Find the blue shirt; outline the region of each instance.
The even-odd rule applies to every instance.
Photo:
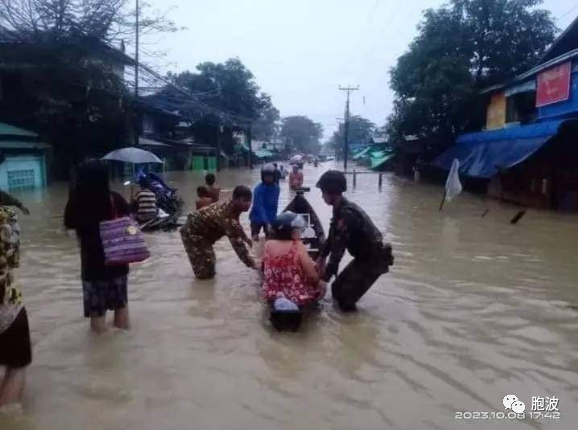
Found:
[[[253,204],[249,216],[250,221],[253,223],[263,223],[272,224],[277,216],[278,205],[280,192],[280,187],[276,184],[266,184],[262,182],[255,187],[253,199]]]

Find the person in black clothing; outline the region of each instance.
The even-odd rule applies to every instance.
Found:
[[[274,169],[275,167],[274,176],[274,183],[279,184],[279,182],[282,176],[281,172],[278,167],[278,165],[277,163],[273,163]]]
[[[81,164],[78,169],[76,183],[71,193],[65,209],[64,224],[66,228],[76,230],[80,246],[81,260],[81,275],[83,288],[84,308],[84,316],[91,319],[91,329],[97,332],[106,331],[105,316],[107,310],[115,310],[114,325],[118,328],[129,329],[128,299],[127,294],[128,265],[105,266],[104,253],[100,236],[100,222],[130,215],[130,206],[121,195],[110,191],[108,172],[105,165],[100,160],[90,160]]]
[[[342,194],[346,191],[347,185],[345,177],[340,171],[331,170],[323,173],[316,186],[321,189],[323,198],[328,205],[333,206],[333,216],[328,239],[322,248],[318,262],[318,267],[321,273],[321,279],[327,282],[336,274],[336,278],[332,285],[332,294],[339,306],[344,311],[356,310],[356,303],[369,289],[382,274],[387,273],[394,260],[392,253],[391,245],[383,243],[382,235],[370,218],[358,205],[347,200]],[[337,276],[339,264],[346,249],[354,257],[353,261]],[[329,264],[324,268],[323,263],[330,254]]]

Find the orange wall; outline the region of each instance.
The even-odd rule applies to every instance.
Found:
[[[487,109],[487,116],[486,129],[497,129],[505,127],[506,113],[506,101],[505,92],[495,93],[497,94],[492,95],[490,102]]]

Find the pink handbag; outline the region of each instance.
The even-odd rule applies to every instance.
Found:
[[[150,253],[139,227],[129,216],[125,216],[116,218],[116,211],[114,219],[100,222],[100,235],[104,252],[105,262],[106,266],[122,265],[131,263],[142,262],[150,257]],[[114,201],[112,207],[114,212]]]

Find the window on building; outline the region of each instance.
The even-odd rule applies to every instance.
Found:
[[[151,116],[144,114],[143,117],[143,133],[149,134],[153,134],[155,131],[154,122]]]
[[[14,170],[8,172],[8,186],[10,190],[18,189],[35,188],[35,173],[34,169],[27,169],[25,170]]]
[[[531,91],[527,92],[523,92],[507,97],[506,106],[506,123],[518,122],[522,124],[530,123],[535,121],[537,117],[536,100],[536,91]]]

